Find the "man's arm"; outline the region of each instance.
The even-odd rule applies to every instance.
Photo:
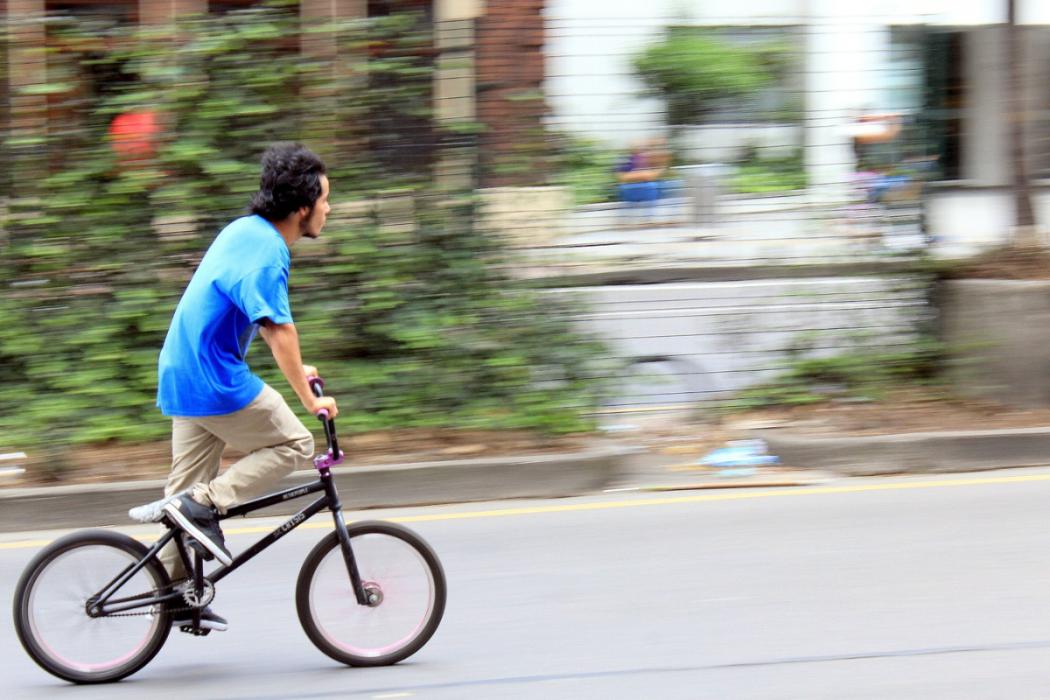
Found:
[[[327,409],[332,419],[339,413],[334,398],[328,396],[317,398],[311,391],[302,359],[297,330],[293,323],[275,324],[267,320],[261,322],[260,334],[269,347],[279,367],[292,388],[308,412],[315,414],[322,409]]]

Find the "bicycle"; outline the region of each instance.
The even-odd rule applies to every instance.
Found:
[[[330,469],[343,460],[333,422],[324,410],[318,416],[324,425],[327,451],[313,459],[320,477],[315,481],[257,498],[229,509],[222,520],[322,491],[321,496],[233,559],[232,563],[204,573],[205,559],[166,515],[160,521],[168,530],[150,547],[124,534],[102,529],[78,531],[49,544],[28,564],[17,585],[14,598],[14,620],[18,637],[29,656],[48,673],[77,684],[115,682],[143,668],[160,651],[171,630],[171,613],[191,611],[191,623],[179,629],[201,637],[211,632],[200,627],[200,611],[214,599],[216,583],[326,507],[332,514],[335,528],[311,549],[298,575],[295,598],[298,617],[309,640],[329,657],[351,666],[393,665],[418,651],[433,635],[445,613],[446,585],[443,569],[434,551],[420,536],[404,526],[378,520],[346,524]],[[173,584],[156,555],[172,540],[190,577]],[[319,397],[323,395],[323,380],[311,377],[311,390]]]

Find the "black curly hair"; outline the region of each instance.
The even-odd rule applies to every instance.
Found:
[[[275,143],[268,148],[261,158],[262,169],[259,190],[253,197],[249,206],[251,213],[260,215],[270,221],[280,221],[301,208],[312,208],[322,193],[321,176],[326,174],[325,164],[317,155],[299,143]]]

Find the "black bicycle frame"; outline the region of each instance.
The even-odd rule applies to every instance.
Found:
[[[328,449],[328,458],[319,457],[315,464],[321,473],[318,480],[255,499],[229,509],[219,520],[240,516],[296,498],[323,491],[323,495],[232,560],[230,565],[220,567],[207,576],[203,576],[203,562],[199,553],[192,562],[177,528],[173,526],[152,546],[143,558],[120,573],[95,596],[89,599],[89,614],[98,616],[126,611],[176,599],[182,594],[175,590],[161,595],[142,594],[114,600],[109,599],[152,559],[174,538],[179,555],[187,572],[193,572],[196,588],[201,591],[205,581],[214,584],[251,559],[314,515],[328,507],[331,511],[352,586],[357,602],[362,605],[368,605],[368,598],[362,583],[342,513],[341,502],[330,473],[330,466],[341,460],[333,421],[324,414],[322,418]],[[314,377],[311,381],[311,388],[317,396],[321,396],[322,383]]]
[[[341,503],[330,474],[326,473],[314,482],[294,487],[232,507],[220,519],[241,516],[286,501],[323,491],[325,494],[298,512],[248,549],[236,556],[229,566],[221,566],[207,576],[200,577],[202,561],[192,562],[180,538],[175,538],[179,530],[172,527],[154,544],[143,558],[124,570],[91,599],[92,608],[99,615],[113,614],[172,600],[181,595],[175,591],[160,595],[143,594],[112,600],[112,596],[166,546],[174,538],[186,570],[198,574],[198,578],[215,584],[326,507],[331,510],[354,593],[359,604],[367,605],[367,598],[353,554],[341,509]]]
[[[330,473],[326,469],[317,481],[291,488],[232,507],[220,519],[239,516],[299,497],[323,491],[324,495],[294,515],[248,549],[235,557],[229,566],[222,566],[206,578],[214,584],[300,525],[315,514],[327,508],[332,512],[335,528],[339,538],[353,589],[359,603],[365,605],[367,599],[352,550],[342,511],[341,502]]]

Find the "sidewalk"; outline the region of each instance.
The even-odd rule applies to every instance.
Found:
[[[841,477],[828,471],[782,467],[756,467],[753,474],[744,475],[730,473],[734,470],[722,470],[699,465],[698,460],[701,455],[698,451],[684,446],[669,446],[664,449],[628,456],[629,466],[602,491],[606,493],[690,491],[701,490],[806,486],[818,484]]]
[[[791,264],[828,264],[876,260],[922,250],[927,245],[919,230],[920,214],[917,209],[900,208],[875,211],[858,210],[858,205],[815,205],[803,196],[721,200],[711,222],[701,225],[690,223],[682,200],[671,200],[648,213],[629,210],[618,203],[584,206],[568,214],[565,233],[541,245],[519,249],[528,262],[565,269],[621,264],[674,265],[714,264],[718,265]]]
[[[614,480],[625,467],[627,457],[639,449],[616,441],[603,441],[574,453],[464,459],[367,466],[336,467],[331,470],[344,508],[348,510],[523,498],[552,498],[597,493]],[[128,523],[127,509],[161,498],[165,481],[161,479],[90,484],[0,489],[0,532],[73,527],[123,525]],[[307,505],[310,499],[290,500],[257,512],[261,515],[291,515]],[[280,488],[289,488],[316,480],[317,471],[311,469],[295,472],[282,481]]]
[[[907,434],[903,435],[819,437],[764,431],[749,432],[749,436],[766,439],[770,453],[780,457],[782,466],[760,467],[746,476],[701,466],[698,460],[724,437],[709,427],[681,421],[681,415],[621,415],[604,427],[608,437],[580,452],[341,468],[332,469],[346,510],[535,498],[552,498],[637,492],[644,493],[714,489],[805,487],[855,476],[960,472],[1050,465],[1050,428]],[[128,525],[127,509],[159,498],[164,481],[147,481],[27,488],[0,489],[0,532],[119,525]],[[290,515],[307,505],[304,498],[259,511],[260,515]],[[316,471],[294,472],[281,486],[289,487],[316,479]]]
[[[709,448],[712,439],[679,412],[656,413],[639,412],[607,416],[605,433],[581,452],[464,459],[367,466],[338,467],[332,470],[346,510],[532,498],[556,498],[619,492],[652,492],[720,488],[801,485],[816,483],[830,477],[807,470],[762,468],[751,476],[720,477],[716,471],[699,467],[696,462]],[[127,509],[157,499],[163,491],[163,480],[0,489],[0,532],[127,524]],[[304,498],[259,511],[260,515],[291,515],[308,503]],[[316,471],[294,472],[281,486],[290,487],[316,479]]]

